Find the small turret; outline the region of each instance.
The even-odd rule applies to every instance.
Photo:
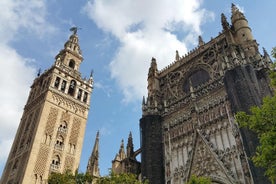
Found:
[[[231,20],[234,30],[236,34],[235,33],[236,40],[238,43],[242,43],[251,40],[253,40],[253,38],[252,34],[251,29],[248,24],[248,22],[243,13],[233,4],[232,5],[232,10],[231,8],[232,13]]]
[[[147,86],[148,92],[148,97],[153,97],[157,90],[158,92],[159,88],[158,72],[156,60],[155,58],[152,58],[151,63],[151,65],[149,69],[148,76],[148,88]]]

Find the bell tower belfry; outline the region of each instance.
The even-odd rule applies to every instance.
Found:
[[[52,172],[63,172],[67,170],[75,171],[79,165],[82,147],[88,114],[90,103],[90,98],[93,87],[93,78],[91,74],[89,79],[82,78],[79,69],[81,63],[83,59],[79,44],[77,32],[77,27],[69,29],[73,32],[65,44],[63,49],[56,55],[54,64],[47,70],[37,76],[32,85],[26,105],[8,158],[2,176],[0,183],[3,184],[19,183],[26,184],[47,183],[48,176]]]

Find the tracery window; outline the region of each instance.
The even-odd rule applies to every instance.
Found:
[[[203,69],[199,69],[195,71],[190,75],[189,75],[185,81],[183,86],[183,90],[185,93],[189,93],[190,91],[190,87],[192,86],[194,88],[198,87],[200,85],[205,83],[210,80],[210,77],[208,72]]]

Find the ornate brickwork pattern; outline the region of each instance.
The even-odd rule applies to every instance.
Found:
[[[48,160],[49,152],[49,148],[43,145],[41,145],[37,158],[36,163],[34,169],[34,173],[39,175],[43,176],[45,171],[47,170],[46,168],[46,164]]]
[[[70,156],[66,156],[65,161],[64,168],[64,172],[67,170],[71,170],[72,171],[74,165],[74,161],[75,161],[74,157]]]
[[[70,114],[65,112],[62,112],[61,121],[62,123],[62,121],[66,121],[68,124],[70,119]]]
[[[73,122],[73,123],[70,136],[69,141],[71,143],[76,145],[78,140],[79,132],[80,132],[81,120],[78,118],[74,117]]]
[[[63,106],[75,112],[76,113],[83,115],[84,115],[84,112],[85,114],[87,108],[83,105],[85,104],[77,103],[76,104],[77,100],[76,102],[72,100],[68,99],[68,97],[64,97],[63,95],[57,93],[53,93],[52,96],[53,100],[60,106]]]
[[[26,164],[28,156],[28,154],[30,153],[26,152],[21,156],[21,158],[17,159],[21,161],[19,161],[19,165],[17,169],[18,171],[22,171],[24,168]],[[21,176],[22,176],[22,172],[17,172],[16,181],[19,181]]]
[[[50,112],[48,116],[47,122],[46,126],[45,133],[49,135],[53,135],[54,130],[57,119],[58,113],[58,109],[53,107],[51,107]]]

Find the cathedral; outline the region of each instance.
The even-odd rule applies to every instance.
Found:
[[[37,76],[32,85],[26,105],[10,152],[4,169],[0,183],[3,184],[34,184],[47,183],[48,176],[52,172],[63,172],[67,170],[74,171],[78,169],[79,165],[82,146],[90,103],[90,96],[92,92],[93,84],[93,79],[91,75],[89,79],[82,78],[79,69],[81,63],[83,59],[78,41],[77,28],[70,29],[73,33],[65,44],[63,49],[56,55],[54,64],[47,70]]]
[[[128,138],[126,150],[122,139],[119,151],[112,162],[112,171],[117,174],[122,173],[134,173],[142,180],[147,179],[150,184],[180,184],[187,183],[192,175],[209,177],[214,184],[266,184],[270,183],[264,175],[264,171],[260,168],[256,168],[249,158],[254,155],[258,141],[256,134],[245,128],[239,128],[235,119],[235,114],[239,111],[249,112],[249,108],[254,105],[261,105],[263,97],[273,95],[268,74],[272,62],[267,52],[260,53],[257,42],[254,38],[245,15],[232,3],[231,25],[225,15],[221,15],[222,32],[216,37],[205,43],[199,35],[198,46],[183,57],[176,51],[175,61],[164,69],[158,71],[158,60],[152,58],[148,73],[148,94],[142,103],[142,116],[140,120],[141,147],[135,151],[131,132]],[[90,98],[93,87],[93,78],[92,73],[88,79],[82,78],[79,68],[83,60],[78,40],[77,28],[73,27],[71,35],[61,51],[57,55],[53,64],[50,68],[37,76],[33,82],[26,105],[10,152],[1,178],[0,184],[30,184],[47,183],[48,176],[53,172],[64,172],[68,170],[74,171],[78,169],[84,136],[90,104]],[[87,172],[95,178],[100,178],[99,161],[99,131],[87,165]],[[137,154],[141,154],[141,163],[136,158]]]
[[[262,55],[258,49],[258,44],[254,38],[245,15],[232,3],[231,25],[225,15],[221,15],[222,32],[216,37],[205,43],[201,37],[196,48],[184,56],[180,56],[177,50],[174,62],[162,70],[158,70],[156,58],[152,58],[148,74],[148,97],[143,99],[142,110],[142,116],[140,120],[141,142],[141,169],[142,177],[148,179],[151,184],[186,184],[192,175],[209,177],[214,184],[232,184],[236,183],[249,184],[257,183],[262,184],[270,183],[264,176],[263,170],[254,166],[249,158],[254,154],[258,143],[257,136],[246,128],[239,128],[235,119],[235,112],[244,111],[248,112],[250,107],[254,105],[261,105],[263,97],[273,95],[269,83],[268,72],[270,68],[271,61],[266,51]]]

